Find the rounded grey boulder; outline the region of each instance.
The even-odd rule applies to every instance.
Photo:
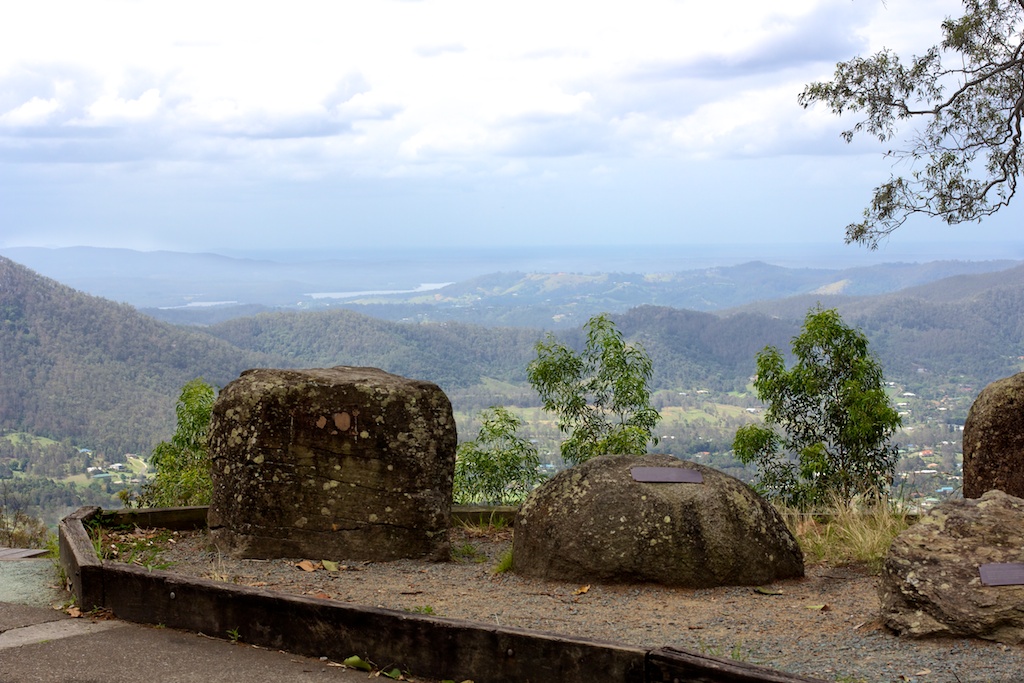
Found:
[[[963,497],[976,498],[991,490],[1000,490],[1015,497],[1024,497],[1024,372],[994,381],[983,389],[971,407],[965,422],[962,441],[963,457]]]
[[[598,457],[563,472],[530,494],[516,517],[512,568],[518,573],[539,578],[584,582],[646,582],[698,588],[726,585],[753,585],[804,575],[802,551],[777,511],[746,484],[722,472],[666,455]],[[635,467],[681,468],[695,470],[703,476],[703,483],[651,483],[635,481],[630,471]]]

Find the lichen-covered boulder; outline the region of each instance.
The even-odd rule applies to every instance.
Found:
[[[328,369],[290,370],[260,369],[246,372],[222,390],[214,406],[209,435],[214,488],[208,518],[211,538],[221,550],[236,557],[388,560],[401,558],[448,559],[448,534],[456,437],[450,402],[435,384],[398,377],[374,368],[338,367]]]
[[[1024,563],[1024,500],[998,491],[987,492],[981,498],[949,501],[935,507],[895,539],[885,559],[880,589],[883,619],[886,626],[900,634],[913,637],[932,636],[969,636],[1009,643],[1024,643],[1024,585],[987,586],[982,583],[979,567],[985,563]]]
[[[971,408],[965,423],[962,441],[963,455],[963,496],[969,498],[977,498],[987,491],[997,489],[1014,496],[1024,497],[1024,372],[995,381],[983,389]]]
[[[517,514],[513,548],[513,568],[517,573],[540,578],[581,582],[647,582],[686,587],[710,587],[724,585],[753,585],[804,575],[802,551],[776,510],[744,483],[721,472],[666,455],[598,457],[563,472],[531,493]],[[634,480],[630,470],[635,467],[689,468],[700,472],[704,483],[647,483]]]

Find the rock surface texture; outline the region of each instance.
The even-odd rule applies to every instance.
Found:
[[[962,443],[963,453],[963,495],[967,498],[978,498],[987,491],[997,489],[1014,496],[1024,497],[1024,373],[1020,373],[993,382],[984,388],[970,409],[964,428]]]
[[[372,368],[339,367],[307,370],[249,370],[222,390],[214,407],[210,430],[210,447],[214,488],[209,513],[210,535],[220,550],[238,558],[339,558],[378,561],[405,558],[445,560],[450,556],[447,536],[452,492],[456,431],[449,400],[435,384],[403,378]]]
[[[880,589],[883,619],[886,626],[900,634],[914,637],[931,636],[968,636],[1015,644],[1024,641],[1024,586],[987,586],[982,584],[978,565],[989,563],[1024,563],[1024,500],[991,490],[980,498],[950,501],[937,506],[899,536],[893,543],[885,560]]]
[[[774,508],[741,481],[712,469],[666,455],[642,456],[601,456],[562,472],[529,495],[517,515],[513,547],[513,569],[518,573],[539,578],[584,582],[648,582],[674,586],[701,588],[726,585],[753,585],[804,575],[801,549]],[[703,476],[704,483],[647,483],[634,481],[630,471],[633,467],[661,467],[697,469]]]

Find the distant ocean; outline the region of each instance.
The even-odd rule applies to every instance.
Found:
[[[426,283],[461,281],[482,275],[501,272],[656,273],[723,267],[758,261],[791,268],[813,268],[836,269],[895,262],[918,263],[948,260],[977,261],[1002,260],[1024,260],[1024,243],[935,243],[884,245],[875,251],[840,243],[802,244],[748,244],[643,246],[534,246],[431,248],[365,248],[341,250],[215,250],[223,255],[291,263],[333,262],[351,274],[362,273],[374,280],[373,275],[389,274],[389,282],[411,287]]]

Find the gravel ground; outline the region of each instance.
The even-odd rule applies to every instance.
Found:
[[[669,646],[761,664],[789,672],[843,682],[1002,683],[1024,681],[1024,648],[968,639],[911,640],[899,638],[882,627],[878,615],[877,578],[858,567],[808,566],[807,577],[760,587],[728,587],[700,590],[669,588],[651,585],[582,585],[534,580],[492,570],[511,543],[511,532],[462,528],[451,530],[453,561],[444,563],[405,561],[381,563],[347,562],[342,558],[297,558],[290,560],[234,560],[209,549],[205,532],[181,533],[161,557],[176,573],[328,599],[614,641],[649,648]]]

